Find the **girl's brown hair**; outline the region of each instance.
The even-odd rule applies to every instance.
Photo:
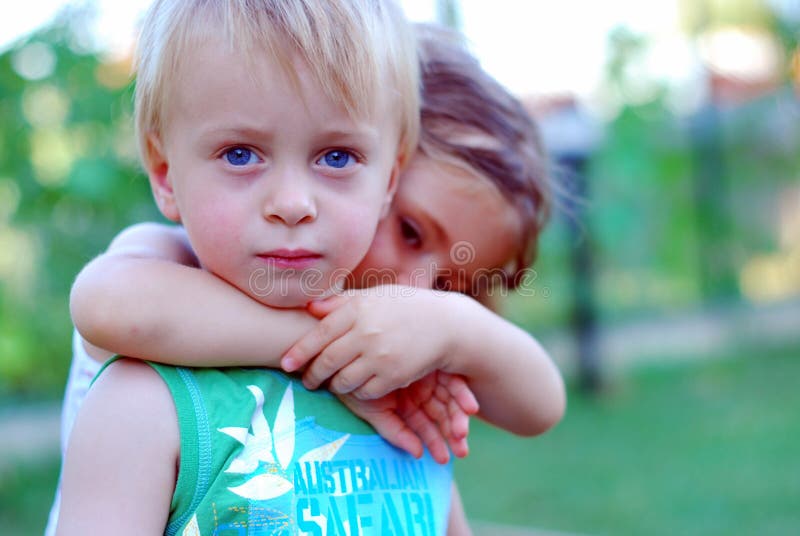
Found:
[[[432,158],[459,166],[489,179],[508,200],[520,216],[521,234],[516,261],[505,277],[505,285],[511,289],[519,284],[527,267],[535,260],[538,237],[549,216],[551,201],[551,189],[545,153],[537,125],[519,101],[482,69],[478,61],[467,51],[458,34],[437,26],[416,24],[422,86],[420,151]]]

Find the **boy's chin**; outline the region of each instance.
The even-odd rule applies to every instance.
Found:
[[[311,302],[327,298],[334,293],[331,289],[316,290],[304,288],[296,291],[290,291],[266,293],[259,295],[251,296],[262,304],[275,308],[295,309],[304,308]]]
[[[314,301],[315,298],[304,295],[269,295],[254,297],[262,304],[275,308],[294,309],[305,308],[309,302]]]
[[[304,308],[311,302],[325,299],[334,295],[341,293],[345,282],[345,275],[337,276],[332,285],[321,285],[330,282],[321,278],[313,282],[309,278],[291,279],[285,279],[278,281],[272,280],[270,285],[260,285],[251,284],[241,290],[257,301],[270,307],[291,309]],[[320,285],[314,285],[314,282]]]

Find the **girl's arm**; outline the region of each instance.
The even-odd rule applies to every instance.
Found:
[[[135,225],[124,231],[112,242],[107,251],[90,262],[79,274],[72,288],[70,306],[73,322],[83,338],[92,345],[112,353],[156,360],[175,365],[195,366],[257,365],[277,368],[280,356],[298,339],[316,325],[316,320],[302,310],[278,310],[261,305],[219,278],[199,268],[182,228],[151,223]],[[101,361],[109,354],[95,351],[89,353]]]
[[[151,367],[134,360],[122,360],[109,366],[91,389],[77,419],[64,462],[62,482],[62,498],[57,534],[61,536],[83,536],[89,534],[112,534],[122,536],[154,536],[164,534],[176,479],[179,450],[179,434],[177,418],[171,396],[165,384]]]
[[[330,378],[330,390],[337,393],[350,393],[365,399],[377,398],[437,370],[465,377],[480,406],[480,415],[489,422],[519,435],[535,435],[544,432],[560,420],[565,410],[566,397],[562,377],[549,356],[532,336],[472,299],[458,293],[446,293],[408,287],[384,286],[350,293],[310,305],[312,313],[324,318],[319,326],[294,345],[281,362],[286,370],[295,370],[311,361],[304,375],[305,384],[312,389]]]
[[[87,353],[98,361],[104,361],[114,353],[181,366],[259,366],[279,368],[279,359],[291,346],[319,322],[303,310],[275,309],[260,304],[226,282],[199,268],[182,228],[150,223],[136,225],[122,232],[110,245],[108,251],[95,259],[82,270],[73,286],[70,303],[73,321],[84,339]],[[360,404],[356,413],[376,428],[387,441],[419,456],[424,442],[442,463],[446,458],[446,441],[466,447],[466,438],[448,436],[449,420],[462,421],[467,418],[461,410],[433,415],[415,412],[416,419],[409,420],[393,406],[375,402]]]
[[[450,343],[445,355],[443,370],[464,375],[480,404],[480,415],[493,424],[519,435],[531,436],[543,433],[560,421],[566,409],[566,392],[561,374],[546,351],[530,334],[468,297],[461,295],[452,295],[453,302],[460,302],[448,308],[452,314]]]

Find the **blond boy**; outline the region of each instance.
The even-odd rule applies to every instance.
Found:
[[[195,1],[157,0],[144,23],[139,59],[136,110],[141,152],[157,204],[164,216],[183,225],[201,267],[267,306],[293,308],[330,293],[363,256],[394,191],[398,170],[414,149],[418,125],[416,59],[408,29],[391,2],[370,0]],[[327,393],[309,392],[288,376],[262,369],[185,369],[121,359],[112,363],[96,382],[75,425],[65,463],[59,534],[169,534],[380,533],[392,532],[436,534],[445,532],[451,472],[427,456],[419,461],[385,443]]]

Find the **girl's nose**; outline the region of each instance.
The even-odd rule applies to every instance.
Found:
[[[397,284],[428,289],[432,288],[434,280],[434,275],[437,271],[436,267],[433,262],[425,264],[421,263],[412,265],[405,266],[398,270]]]

